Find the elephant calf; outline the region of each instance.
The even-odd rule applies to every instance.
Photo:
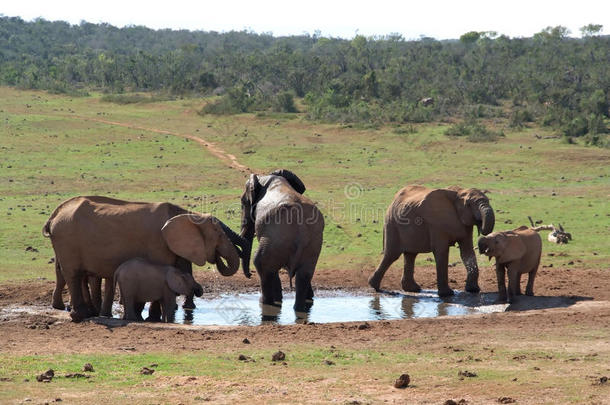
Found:
[[[520,274],[529,273],[525,295],[534,296],[533,288],[535,276],[540,262],[542,246],[541,238],[536,231],[523,225],[511,231],[495,232],[478,239],[478,247],[481,254],[496,258],[496,270],[499,294],[499,301],[513,302],[515,296],[520,295]],[[505,270],[508,274],[508,298],[505,284]]]
[[[176,305],[176,295],[185,295],[192,294],[198,285],[189,273],[182,272],[174,266],[154,264],[142,258],[135,258],[122,263],[117,269],[114,276],[114,283],[119,285],[121,297],[124,307],[124,319],[136,321],[142,321],[141,312],[143,303],[159,301],[162,305],[162,318],[164,322],[173,322]]]

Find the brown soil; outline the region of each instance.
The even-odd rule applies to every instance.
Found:
[[[563,269],[540,269],[535,288],[536,296],[558,296],[583,298],[573,306],[562,308],[508,312],[496,314],[390,321],[368,322],[368,328],[359,328],[359,323],[308,324],[302,325],[264,325],[252,327],[205,327],[136,323],[110,325],[92,322],[70,323],[67,312],[54,310],[49,306],[54,283],[50,281],[32,281],[11,283],[0,286],[0,307],[26,305],[46,305],[49,311],[34,315],[28,314],[0,319],[0,353],[27,355],[71,353],[123,353],[127,350],[138,352],[183,352],[205,350],[228,353],[236,359],[241,349],[276,349],[285,346],[286,342],[304,343],[311,346],[324,347],[334,346],[346,349],[375,348],[395,342],[403,342],[406,337],[415,342],[429,342],[427,349],[442,351],[476,342],[494,342],[498,336],[524,337],[520,344],[536,341],[538,336],[551,335],[564,328],[589,328],[610,330],[610,278],[607,270]],[[366,277],[370,271],[325,270],[315,274],[314,287],[366,289]],[[256,275],[246,281],[242,274],[225,279],[215,273],[198,272],[195,277],[210,291],[236,291],[255,290],[259,284]],[[432,267],[416,268],[416,279],[424,289],[435,289],[435,273]],[[482,291],[495,292],[495,278],[489,269],[482,269],[480,281]],[[390,269],[381,286],[399,291],[400,277],[398,269]],[[463,289],[464,269],[450,268],[451,285],[457,289]],[[159,341],[175,339],[176,332],[182,334],[179,345],[165,346],[159,345]],[[477,394],[470,392],[456,392],[456,398]],[[482,389],[479,395],[484,396],[486,390]],[[387,391],[385,385],[378,390]]]

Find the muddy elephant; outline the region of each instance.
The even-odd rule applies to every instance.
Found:
[[[313,299],[313,292],[311,282],[322,246],[324,223],[322,214],[313,202],[303,195],[306,188],[300,179],[293,173],[288,170],[277,170],[268,175],[260,175],[252,174],[246,183],[244,192],[241,198],[242,212],[241,235],[251,247],[255,234],[260,244],[254,256],[253,263],[260,278],[263,304],[272,305],[280,305],[282,301],[282,288],[278,272],[282,267],[288,271],[290,279],[295,278],[296,297],[294,307],[295,311],[306,311]],[[249,268],[245,266],[249,261],[251,250],[243,252],[244,273],[249,274]]]
[[[152,263],[142,258],[135,258],[122,263],[115,272],[113,286],[118,285],[124,307],[124,320],[142,321],[140,304],[147,302],[160,302],[161,304],[163,322],[173,322],[176,303],[176,295],[189,295],[194,293],[196,289],[200,288],[191,274],[182,271],[171,265],[160,265]]]
[[[378,290],[383,277],[391,264],[404,254],[404,270],[401,283],[404,290],[418,293],[421,289],[414,279],[414,264],[417,253],[433,252],[436,264],[438,296],[446,296],[454,294],[448,283],[448,265],[449,247],[458,243],[462,260],[467,270],[466,290],[470,292],[479,292],[478,279],[479,272],[473,246],[473,226],[477,226],[480,233],[487,235],[493,230],[495,220],[493,209],[484,193],[476,189],[463,189],[459,187],[452,187],[445,189],[431,189],[423,186],[411,185],[400,190],[395,196],[386,213],[384,225],[384,249],[382,261],[369,279],[369,285]]]
[[[94,276],[106,279],[106,290],[101,315],[110,316],[114,292],[112,280],[114,272],[120,264],[131,258],[140,257],[158,264],[174,265],[184,272],[192,273],[191,262],[201,266],[207,262],[214,264],[222,275],[229,276],[234,274],[239,266],[240,250],[248,249],[246,242],[218,219],[208,214],[189,214],[185,209],[169,203],[149,203],[129,202],[101,196],[79,197],[66,200],[56,208],[43,228],[43,235],[50,238],[55,252],[57,267],[68,286],[72,306],[71,317],[77,323],[92,313],[84,304],[81,285],[84,276]],[[53,297],[61,299],[61,290],[56,290]],[[202,289],[199,285],[195,292],[201,295]]]
[[[522,274],[528,273],[528,280],[525,293],[529,296],[534,296],[534,282],[540,261],[542,248],[542,239],[536,231],[526,226],[522,226],[511,231],[495,232],[479,238],[478,243],[479,252],[488,256],[496,258],[496,271],[500,303],[508,300],[509,303],[513,302],[515,296],[521,295],[520,286],[520,279]],[[508,273],[508,296],[505,284],[505,273]]]

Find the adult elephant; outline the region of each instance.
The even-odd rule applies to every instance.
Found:
[[[288,270],[290,278],[296,277],[296,295],[294,307],[295,311],[305,311],[313,298],[312,279],[321,249],[323,238],[324,220],[320,211],[310,199],[302,195],[306,188],[300,179],[293,173],[288,170],[277,170],[265,176],[252,174],[246,183],[244,192],[241,198],[242,210],[242,220],[241,235],[251,248],[243,253],[244,272],[249,276],[248,264],[250,256],[252,243],[255,233],[259,242],[259,246],[252,261],[261,280],[262,300],[263,304],[274,305],[282,304],[282,288],[278,272],[282,267]]]
[[[43,235],[51,238],[56,257],[57,269],[67,284],[71,297],[72,310],[71,317],[77,323],[90,314],[83,302],[82,283],[84,276],[95,276],[107,280],[102,315],[110,316],[114,293],[112,282],[114,272],[120,264],[135,257],[141,257],[157,264],[173,265],[185,272],[192,273],[191,262],[201,266],[207,262],[215,264],[220,273],[225,276],[233,275],[239,267],[239,247],[242,251],[248,249],[246,242],[218,219],[208,214],[190,214],[185,209],[169,203],[151,203],[129,202],[101,196],[79,196],[65,201],[57,207],[43,228]],[[199,284],[195,290],[196,295],[201,295],[202,289]],[[61,300],[61,291],[54,291],[54,302],[57,295]]]
[[[369,285],[378,290],[383,277],[391,264],[404,254],[404,270],[402,278],[402,287],[405,291],[416,292],[422,290],[414,279],[414,264],[417,253],[433,252],[436,264],[438,296],[446,296],[454,294],[448,283],[448,263],[449,247],[458,243],[462,260],[467,270],[466,291],[479,293],[478,278],[479,272],[473,246],[473,226],[476,225],[480,233],[486,235],[492,232],[495,222],[493,209],[484,193],[477,189],[463,189],[459,187],[452,187],[445,189],[432,189],[412,184],[400,190],[387,210],[384,227],[384,253],[382,261],[369,279]]]

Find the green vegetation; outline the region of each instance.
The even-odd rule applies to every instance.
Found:
[[[265,173],[281,167],[295,171],[306,183],[309,197],[318,202],[326,218],[325,241],[317,271],[345,268],[368,274],[378,263],[381,254],[383,217],[388,204],[400,186],[417,183],[440,188],[456,184],[487,189],[497,216],[496,230],[504,230],[528,223],[527,215],[546,223],[561,223],[575,238],[568,246],[546,245],[542,265],[600,267],[610,266],[610,251],[606,243],[608,206],[607,196],[610,158],[607,150],[566,144],[559,139],[548,139],[554,132],[535,126],[512,129],[507,118],[477,118],[476,122],[492,133],[505,132],[493,142],[470,143],[467,136],[445,136],[457,125],[441,124],[412,124],[363,128],[350,125],[312,124],[303,113],[268,113],[225,116],[196,114],[208,100],[190,99],[144,103],[119,104],[103,102],[101,94],[76,98],[0,87],[0,120],[3,124],[0,151],[0,249],[3,260],[0,266],[0,280],[54,278],[53,266],[47,263],[53,255],[49,240],[42,237],[40,229],[54,208],[62,201],[76,195],[100,194],[141,201],[170,201],[197,211],[214,213],[235,229],[239,228],[240,202],[246,175],[232,169],[200,145],[178,136],[182,134],[196,135],[221,147],[255,172]],[[458,249],[452,249],[450,262],[460,262]],[[418,266],[424,265],[431,255],[418,255]],[[29,246],[39,249],[39,253],[24,250]],[[487,110],[481,116],[493,115]]]
[[[86,95],[88,90],[111,93],[136,92],[163,92],[179,95],[220,95],[219,99],[207,104],[202,113],[229,114],[267,110],[292,113],[296,111],[290,100],[292,95],[305,100],[308,119],[320,121],[374,125],[430,122],[455,117],[467,118],[472,109],[501,109],[495,112],[518,126],[534,121],[554,129],[571,141],[581,137],[586,144],[608,146],[608,107],[610,80],[607,70],[610,37],[600,35],[602,25],[590,24],[581,28],[583,39],[571,38],[565,26],[548,27],[530,38],[512,38],[493,32],[467,32],[458,40],[438,41],[430,37],[410,42],[398,35],[369,38],[357,36],[351,40],[306,35],[276,38],[270,35],[242,31],[230,33],[153,30],[137,26],[118,28],[105,24],[51,22],[40,19],[28,23],[19,18],[0,17],[0,84],[74,95]],[[116,102],[134,102],[127,98],[117,97]]]

